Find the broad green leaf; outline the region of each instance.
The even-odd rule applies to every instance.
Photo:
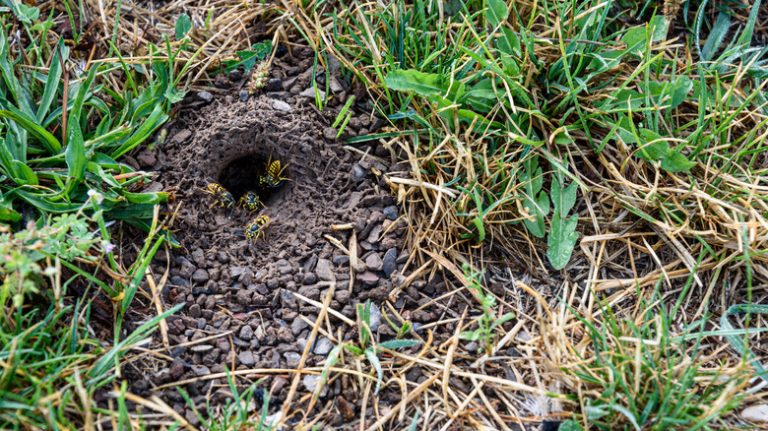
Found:
[[[547,242],[548,246],[547,255],[551,264],[554,268],[559,270],[564,268],[570,259],[574,248],[578,239],[578,234],[576,229],[579,218],[575,215],[567,219],[567,214],[575,204],[577,191],[577,184],[573,183],[566,188],[562,189],[560,178],[556,177],[552,182],[551,191],[551,196],[554,209],[551,223],[551,227]]]
[[[189,16],[185,13],[183,13],[177,18],[175,26],[175,38],[177,41],[180,40],[187,35],[187,33],[191,30],[193,25],[191,20]]]
[[[33,118],[26,114],[9,105],[7,110],[0,110],[0,117],[8,118],[14,121],[25,130],[33,136],[46,147],[50,154],[54,155],[59,153],[61,149],[61,145],[57,138],[38,124]]]
[[[80,209],[82,205],[77,203],[72,203],[56,202],[42,196],[19,189],[17,189],[11,192],[41,210],[51,213],[66,213],[76,211]]]
[[[242,65],[247,73],[255,66],[257,61],[262,61],[272,52],[272,44],[271,40],[264,40],[253,45],[251,50],[238,51],[236,54],[239,60],[227,60],[222,63],[225,68],[225,72],[230,72]]]
[[[696,162],[691,161],[678,150],[670,150],[661,160],[661,168],[669,172],[686,172],[696,165]]]
[[[72,121],[68,127],[70,132],[65,152],[65,158],[68,169],[68,174],[72,180],[69,184],[70,190],[83,180],[85,171],[86,161],[85,150],[83,138],[79,123],[78,121]]]
[[[49,112],[52,102],[57,94],[60,83],[62,71],[61,65],[66,62],[68,58],[69,48],[61,40],[55,47],[55,51],[49,69],[42,97],[40,101],[36,115],[37,122],[41,123]]]
[[[543,183],[543,172],[542,168],[538,166],[538,160],[534,157],[524,163],[525,168],[524,172],[520,179],[525,186],[526,193],[524,201],[524,206],[530,215],[534,216],[534,220],[524,219],[524,224],[529,232],[535,237],[543,239],[546,234],[545,216],[550,212],[550,205],[549,198],[546,193],[542,191]]]
[[[487,20],[491,27],[496,28],[500,24],[506,20],[509,14],[509,10],[505,0],[487,0],[487,8],[485,14]]]
[[[16,222],[21,220],[21,214],[12,208],[12,204],[4,199],[0,199],[0,221],[5,222]]]
[[[560,424],[558,431],[583,431],[583,429],[577,421],[570,419]]]
[[[674,109],[681,104],[686,100],[689,93],[693,87],[693,81],[686,76],[679,76],[675,81],[672,86],[670,104],[670,109]]]
[[[157,204],[162,203],[167,201],[168,196],[169,195],[165,192],[138,193],[124,192],[122,193],[128,202],[138,204]]]
[[[17,18],[22,22],[26,24],[30,24],[38,19],[40,15],[40,9],[34,6],[27,5],[22,2],[11,1],[17,5]]]
[[[646,24],[633,27],[626,31],[621,40],[627,45],[627,51],[639,55],[643,55],[650,34],[651,42],[659,42],[665,39],[668,31],[668,24],[666,20],[663,16],[659,15],[654,17]]]
[[[518,56],[521,55],[521,46],[519,38],[517,34],[511,29],[507,27],[502,27],[501,32],[502,36],[497,39],[497,45],[500,51],[505,54]]]
[[[756,21],[759,15],[762,0],[755,0],[752,5],[749,17],[746,24],[744,29],[738,39],[736,44],[742,45],[749,46],[752,40]]]
[[[447,88],[439,74],[426,73],[413,69],[407,70],[395,70],[389,73],[385,79],[385,84],[389,89],[398,91],[415,93],[420,96],[425,97],[440,96],[446,93]]]
[[[38,178],[36,174],[29,166],[22,162],[17,160],[13,160],[12,162],[14,166],[17,177],[13,179],[20,185],[38,185],[39,183]]]
[[[493,81],[489,78],[485,78],[470,87],[466,94],[463,102],[467,105],[472,107],[476,111],[486,113],[490,112],[497,103],[497,95],[496,90],[493,86]]]

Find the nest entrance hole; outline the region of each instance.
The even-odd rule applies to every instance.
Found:
[[[218,182],[231,193],[237,201],[249,191],[256,193],[262,202],[267,202],[269,199],[280,187],[274,188],[266,188],[259,185],[259,177],[265,174],[270,158],[257,154],[250,154],[234,160],[227,164],[222,170],[218,177]]]

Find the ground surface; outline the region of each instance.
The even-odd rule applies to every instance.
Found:
[[[182,248],[174,250],[168,263],[164,258],[155,265],[155,274],[169,273],[165,291],[167,304],[186,303],[183,312],[168,319],[168,333],[173,361],[154,365],[152,373],[139,373],[138,393],[143,395],[182,381],[191,381],[183,386],[200,404],[225,383],[226,378],[210,378],[227,370],[269,369],[288,370],[297,368],[319,309],[305,300],[322,301],[332,283],[336,287],[329,307],[354,321],[356,304],[371,300],[376,315],[373,330],[385,340],[395,334],[381,319],[381,310],[395,285],[405,289],[403,269],[409,253],[403,249],[404,222],[381,175],[398,167],[390,165],[388,154],[375,155],[370,147],[344,147],[328,129],[329,119],[318,112],[307,92],[307,72],[288,55],[285,62],[276,61],[269,89],[249,98],[239,96],[236,86],[243,83],[235,79],[208,107],[195,103],[171,125],[167,144],[137,155],[138,163],[159,172],[156,185],[173,191],[176,201],[167,208],[176,215],[173,229]],[[267,239],[253,243],[244,238],[243,225],[256,216],[241,209],[211,208],[212,198],[201,191],[212,181],[222,183],[238,197],[262,171],[269,158],[287,163],[286,180],[280,187],[261,196],[267,207],[259,213],[271,217]],[[339,341],[354,338],[356,329],[331,316],[328,329],[340,326],[338,333],[314,337],[304,366],[317,367]],[[397,311],[422,324],[435,321],[434,305],[415,309],[426,302],[415,289],[394,302]],[[270,390],[274,406],[279,407],[287,393],[291,373],[270,373],[264,387]],[[159,392],[193,423],[198,421],[172,386]],[[340,395],[358,405],[361,399],[339,382],[324,394],[333,399]],[[365,114],[355,117],[353,133],[367,133],[377,120]],[[299,392],[310,393],[315,384],[310,374]],[[356,246],[353,268],[347,247]],[[253,372],[245,381],[265,375]],[[433,285],[423,292],[436,294]]]

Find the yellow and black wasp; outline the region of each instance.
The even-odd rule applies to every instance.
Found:
[[[267,164],[266,173],[259,177],[259,186],[266,188],[276,188],[281,185],[283,181],[288,180],[288,178],[283,176],[283,174],[287,166],[282,164],[279,160],[270,160]]]
[[[249,191],[239,199],[238,205],[243,208],[249,212],[254,212],[260,209],[265,207],[264,203],[262,202],[257,194],[251,191]]]
[[[232,194],[219,184],[214,182],[215,183],[209,183],[203,191],[213,197],[214,201],[211,205],[211,207],[218,206],[222,208],[226,208],[230,209],[234,207],[235,203],[234,196],[233,198]]]
[[[270,222],[270,218],[265,215],[260,215],[247,224],[245,228],[245,235],[246,239],[251,241],[255,243],[260,237],[266,240],[266,229]]]

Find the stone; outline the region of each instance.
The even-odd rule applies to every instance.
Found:
[[[334,296],[334,297],[338,302],[342,304],[346,304],[349,302],[351,293],[346,289],[340,289],[335,291]]]
[[[276,110],[284,112],[292,112],[293,108],[287,103],[283,101],[282,100],[274,99],[272,103],[272,107]]]
[[[270,79],[269,79],[265,87],[265,91],[271,92],[280,91],[282,88],[282,80],[278,78],[272,78]]]
[[[199,305],[195,303],[190,306],[188,312],[189,316],[193,318],[198,318],[202,315],[201,310],[200,305]]]
[[[291,308],[296,308],[297,304],[296,299],[292,292],[288,291],[289,290],[282,289],[280,293],[280,299],[282,307]]]
[[[213,100],[213,96],[210,92],[206,91],[201,91],[196,93],[196,97],[200,100],[206,103],[211,103]]]
[[[189,422],[192,426],[196,426],[200,423],[200,419],[197,413],[191,409],[187,409],[185,412],[185,418],[187,422]]]
[[[323,134],[324,138],[329,140],[333,140],[337,139],[337,135],[338,133],[336,129],[332,127],[325,127],[323,130]]]
[[[248,290],[244,289],[241,289],[237,291],[236,296],[236,300],[238,304],[245,305],[249,305],[251,301],[252,296],[252,292]]]
[[[366,240],[366,242],[373,244],[378,242],[379,241],[382,230],[382,226],[380,225],[375,225],[371,230]]]
[[[180,359],[174,359],[169,369],[169,376],[174,380],[180,379],[184,372],[184,361]]]
[[[393,247],[387,250],[384,256],[382,264],[382,269],[386,277],[388,277],[396,270],[397,266],[397,249]]]
[[[285,358],[287,367],[292,368],[297,368],[301,359],[301,355],[299,353],[293,352],[287,352],[283,355]]]
[[[314,349],[314,353],[318,355],[327,355],[333,348],[333,343],[326,337],[321,337],[315,345]]]
[[[357,182],[359,182],[366,178],[366,171],[358,164],[354,164],[352,170],[352,179]]]
[[[310,272],[311,273],[306,273],[303,278],[303,284],[307,285],[311,285],[316,283],[317,281],[317,277],[314,273]]]
[[[375,304],[371,302],[370,309],[370,327],[371,331],[376,332],[379,327],[381,323],[381,317],[382,319],[381,313],[379,307]]]
[[[253,354],[250,350],[245,350],[247,351],[243,351],[238,354],[238,360],[242,365],[247,366],[253,366],[256,362],[255,358]]]
[[[315,99],[316,95],[315,90],[313,87],[309,87],[304,90],[297,95],[311,99]],[[324,91],[318,89],[317,94],[321,100],[325,100],[326,96]]]
[[[298,317],[296,317],[291,324],[291,332],[295,335],[299,335],[302,331],[308,327],[308,324],[302,319]]]
[[[229,273],[231,278],[236,280],[237,279],[245,272],[246,268],[239,266],[234,266],[229,269]]]
[[[179,144],[183,143],[189,139],[192,135],[191,131],[187,129],[183,129],[174,134],[175,135],[171,138],[171,142],[175,144]]]
[[[210,369],[206,366],[202,365],[192,365],[191,369],[196,376],[203,376],[211,374],[211,373]]]
[[[173,285],[183,287],[188,287],[189,283],[186,279],[179,276],[172,276],[170,279],[170,284]]]
[[[317,388],[321,378],[321,376],[317,375],[312,375],[308,374],[304,376],[302,381],[304,386],[308,392],[314,392]]]
[[[202,249],[198,248],[191,253],[191,255],[192,259],[198,267],[205,267],[207,262],[204,251]]]
[[[345,255],[338,255],[333,257],[333,261],[334,265],[341,266],[348,264],[349,261],[349,257]]]
[[[237,336],[243,340],[244,340],[248,341],[252,339],[254,334],[252,327],[249,325],[244,325],[240,330]]]
[[[356,275],[357,280],[364,284],[368,286],[375,286],[379,280],[379,276],[374,273],[369,271],[364,272]]]
[[[178,261],[180,267],[179,271],[179,275],[184,278],[190,278],[196,269],[194,265],[187,259],[181,256]]]
[[[198,353],[202,353],[207,352],[215,348],[211,345],[205,344],[200,344],[198,345],[193,346],[189,349],[193,352]]]
[[[398,216],[398,211],[399,213],[397,206],[393,205],[389,206],[388,206],[383,209],[383,213],[386,219],[391,220],[396,220]]]
[[[202,284],[209,280],[209,275],[207,271],[203,269],[198,269],[193,273],[192,277],[192,281],[196,283]]]
[[[138,154],[136,158],[142,167],[153,167],[157,163],[157,159],[152,151],[145,150]]]
[[[378,253],[371,253],[365,260],[365,264],[367,268],[371,271],[381,271],[383,268],[383,262],[381,258]]]
[[[302,269],[306,272],[312,272],[315,268],[318,261],[318,257],[315,253],[308,258],[306,259],[302,265]]]
[[[334,93],[339,93],[343,91],[344,89],[342,86],[335,77],[331,77],[330,79],[329,86],[330,90]]]
[[[316,265],[315,272],[318,278],[325,281],[335,281],[335,276],[332,267],[331,261],[324,259],[319,259]]]
[[[740,413],[743,419],[753,422],[760,422],[764,423],[768,422],[768,404],[756,404],[758,405],[753,405],[746,408]]]
[[[246,102],[249,98],[250,96],[247,90],[243,89],[239,91],[238,96],[240,101],[242,102]]]

